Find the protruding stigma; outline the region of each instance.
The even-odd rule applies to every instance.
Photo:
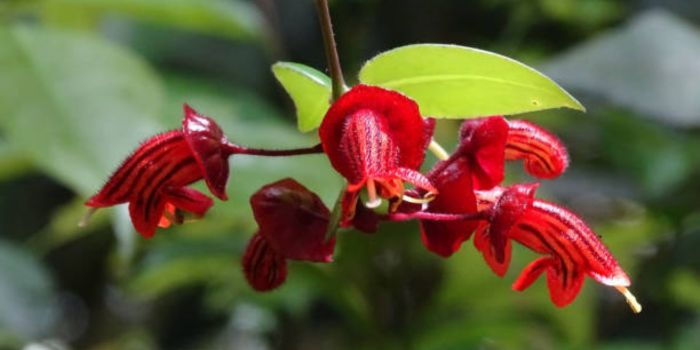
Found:
[[[636,298],[626,287],[620,286],[615,286],[616,289],[625,297],[626,301],[634,313],[640,313],[642,310],[642,305],[638,302]]]
[[[80,220],[78,224],[78,227],[85,228],[88,224],[90,219],[93,215],[93,214],[99,209],[94,207],[90,207],[83,216]]]

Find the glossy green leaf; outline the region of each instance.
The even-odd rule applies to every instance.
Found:
[[[49,32],[38,28],[22,27],[12,28],[0,26],[0,128],[17,152],[27,155],[33,163],[83,195],[87,195],[99,188],[120,161],[145,138],[164,129],[155,119],[161,104],[162,92],[159,80],[146,64],[126,50],[91,36],[69,32]]]
[[[423,115],[440,118],[466,118],[493,115],[507,115],[563,107],[585,110],[580,103],[549,78],[529,67],[512,59],[493,53],[471,48],[452,45],[426,44],[405,46],[385,52],[368,61],[361,70],[359,78],[362,83],[380,86],[401,92],[417,101]]]
[[[45,0],[45,16],[66,18],[76,12],[91,11],[99,14],[106,13],[114,13],[128,16],[135,19],[178,28],[237,39],[248,39],[257,37],[263,32],[261,28],[261,16],[254,6],[247,2],[228,0],[120,0]]]
[[[332,90],[330,78],[321,72],[307,66],[301,64],[288,62],[279,62],[273,65],[272,69],[275,76],[293,100],[297,112],[298,128],[303,132],[307,132],[315,129],[320,125],[323,118],[330,105],[331,90]]]

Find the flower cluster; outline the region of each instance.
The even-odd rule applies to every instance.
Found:
[[[214,203],[209,197],[186,186],[203,179],[214,196],[226,201],[226,182],[229,174],[228,157],[232,155],[286,156],[324,152],[334,169],[348,181],[339,202],[339,214],[333,216],[318,196],[293,179],[286,179],[264,186],[251,197],[250,201],[259,230],[251,239],[243,258],[244,275],[254,289],[264,291],[279,287],[287,276],[287,259],[317,262],[331,262],[335,245],[334,227],[352,227],[368,233],[376,232],[381,221],[418,220],[423,242],[427,250],[446,258],[452,255],[473,235],[474,245],[497,276],[503,276],[509,268],[513,241],[542,256],[525,268],[513,285],[513,290],[525,290],[544,272],[552,302],[559,307],[572,302],[580,290],[586,275],[623,293],[633,310],[638,313],[642,308],[627,289],[631,281],[594,232],[576,215],[561,206],[534,197],[538,183],[503,185],[505,161],[522,160],[526,171],[536,178],[549,179],[561,176],[570,162],[565,148],[556,137],[533,123],[496,116],[467,120],[462,124],[458,146],[449,156],[431,139],[436,120],[422,116],[416,102],[396,92],[373,86],[358,85],[343,95],[330,107],[319,129],[321,143],[314,147],[290,150],[264,150],[247,148],[229,142],[215,122],[186,106],[182,130],[171,131],[152,137],[127,158],[101,190],[86,202],[88,207],[99,208],[127,202],[134,228],[145,237],[151,237],[157,228],[182,223],[186,212],[201,217]],[[428,147],[444,158],[424,174],[420,172]],[[389,205],[380,206],[385,199]]]

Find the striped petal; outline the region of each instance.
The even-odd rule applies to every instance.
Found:
[[[566,149],[557,137],[540,127],[530,122],[522,120],[512,120],[507,122],[509,127],[505,154],[506,160],[523,160],[526,171],[535,177],[549,179],[560,176],[566,169],[569,163],[569,158]]]
[[[546,255],[549,259],[547,273],[547,283],[552,301],[558,306],[564,306],[573,301],[581,287],[584,275],[588,275],[600,283],[615,287],[623,293],[632,307],[636,310],[641,309],[627,289],[630,284],[630,280],[614,258],[595,233],[577,216],[564,208],[542,200],[535,200],[530,208],[521,218],[510,232],[511,238],[536,252]],[[520,281],[515,284],[520,287],[515,289],[521,290],[527,287],[527,283]],[[524,282],[530,280],[522,276]]]
[[[256,291],[268,291],[277,288],[286,280],[287,272],[287,263],[284,257],[276,252],[262,235],[255,233],[249,242],[242,260],[243,271],[247,281]]]

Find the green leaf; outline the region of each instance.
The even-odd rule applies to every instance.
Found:
[[[600,97],[619,106],[627,107],[649,118],[678,127],[700,127],[700,83],[700,70],[697,65],[700,48],[700,32],[694,24],[665,10],[655,9],[639,14],[620,27],[605,32],[555,57],[542,68],[545,72],[572,89]]]
[[[422,115],[440,118],[466,118],[493,115],[507,115],[562,107],[566,107],[583,111],[584,107],[575,99],[549,78],[529,67],[512,59],[493,53],[472,48],[451,45],[429,44],[420,44],[401,47],[383,53],[368,61],[360,71],[359,79],[362,83],[380,86],[401,92],[418,102]]]
[[[299,131],[306,132],[316,129],[321,123],[324,116],[330,105],[331,91],[332,90],[330,78],[321,72],[310,67],[301,64],[288,62],[278,62],[272,66],[272,70],[275,76],[293,100],[297,111],[297,118]]]
[[[26,159],[26,157],[16,150],[16,148],[4,139],[0,139],[0,181],[10,179],[23,174],[31,170],[32,169],[31,162]]]
[[[38,260],[28,252],[16,246],[5,241],[0,241],[0,330],[10,330],[15,334],[26,339],[36,338],[46,336],[56,320],[57,308],[54,290],[48,273]]]
[[[38,166],[85,196],[96,190],[127,154],[137,146],[139,142],[163,128],[155,119],[161,104],[162,92],[159,80],[145,63],[124,49],[91,36],[69,32],[50,32],[38,28],[24,27],[9,28],[0,26],[0,125],[7,139],[20,153],[25,154]]]
[[[228,0],[100,0],[45,0],[45,12],[62,12],[69,15],[77,10],[82,11],[87,10],[102,13],[114,13],[128,16],[135,19],[168,26],[214,35],[227,37],[235,39],[251,39],[259,36],[263,33],[261,16],[254,6],[247,2]]]
[[[186,285],[214,283],[223,278],[229,278],[240,269],[235,265],[234,254],[243,250],[243,237],[234,237],[221,235],[217,237],[206,237],[186,238],[174,236],[156,240],[149,250],[143,261],[137,266],[135,274],[131,276],[127,284],[129,290],[143,297],[154,297]]]

